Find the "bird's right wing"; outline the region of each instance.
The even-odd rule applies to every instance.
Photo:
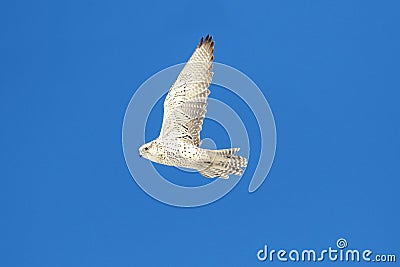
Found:
[[[177,79],[170,89],[164,103],[164,115],[160,137],[166,139],[181,139],[197,146],[200,146],[200,132],[202,128],[202,124],[205,116],[208,96],[210,92],[208,88],[211,82],[213,74],[212,71],[212,66],[214,47],[214,43],[211,36],[207,36],[204,40],[203,37],[196,49],[180,73]]]

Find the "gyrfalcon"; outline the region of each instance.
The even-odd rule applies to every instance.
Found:
[[[199,173],[208,178],[212,178],[216,177],[228,179],[230,174],[241,175],[243,171],[242,167],[247,167],[247,159],[236,154],[240,148],[232,148],[216,150],[204,149],[200,147],[200,133],[205,116],[208,96],[210,92],[208,88],[211,82],[213,74],[212,70],[212,66],[214,47],[214,42],[211,36],[207,35],[205,39],[201,39],[199,44],[170,89],[164,103],[164,113],[162,126],[160,134],[156,139],[139,147],[139,155],[152,161],[165,165],[182,167],[196,169]]]

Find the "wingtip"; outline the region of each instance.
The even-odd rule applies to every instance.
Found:
[[[206,34],[208,35],[204,38],[203,36],[201,39],[199,43],[198,47],[200,47],[205,44],[210,44],[208,45],[212,48],[214,48],[214,43],[213,38],[210,34]]]
[[[202,37],[199,43],[198,47],[199,47],[203,44],[204,40],[204,38]]]

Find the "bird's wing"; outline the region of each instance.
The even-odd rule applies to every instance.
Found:
[[[170,89],[164,103],[164,115],[160,137],[167,139],[179,139],[198,146],[200,145],[200,133],[205,115],[207,103],[207,98],[210,92],[208,88],[211,82],[213,74],[212,70],[212,66],[214,47],[214,43],[211,36],[208,35],[205,39],[202,38],[196,49],[180,73],[177,79]]]

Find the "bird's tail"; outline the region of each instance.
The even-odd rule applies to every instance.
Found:
[[[213,150],[207,150],[207,152],[210,157],[210,161],[204,162],[204,167],[199,170],[200,174],[208,178],[212,178],[217,177],[221,178],[228,179],[230,174],[239,175],[243,173],[242,167],[247,167],[247,159],[243,157],[235,154],[241,149],[239,148],[229,148],[231,149]]]

